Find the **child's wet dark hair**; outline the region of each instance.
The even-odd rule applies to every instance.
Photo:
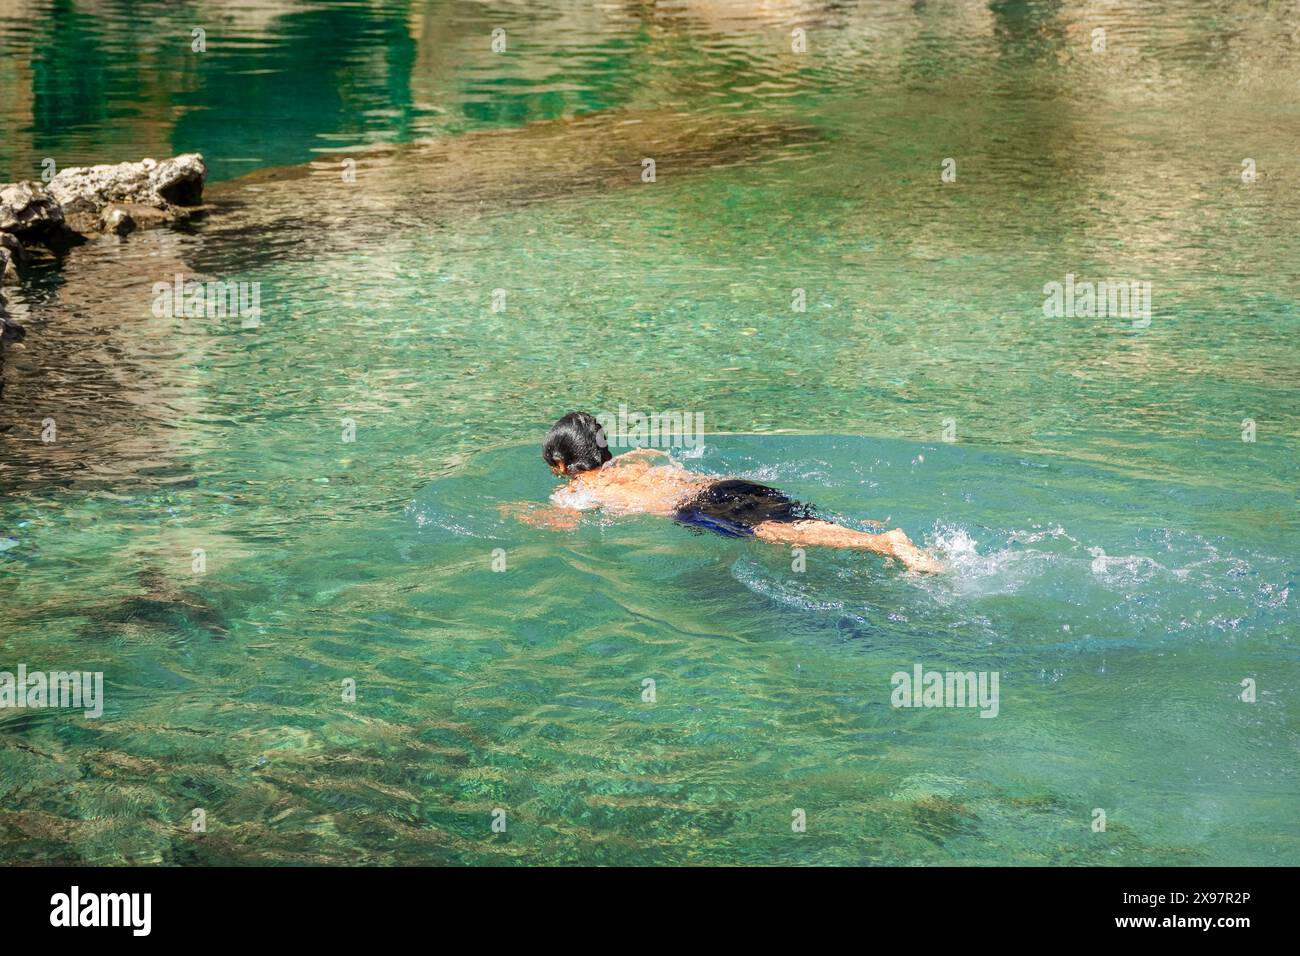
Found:
[[[542,456],[547,465],[553,467],[562,462],[564,473],[572,475],[598,468],[612,458],[603,428],[593,415],[583,412],[571,412],[560,419],[552,426],[544,442]]]

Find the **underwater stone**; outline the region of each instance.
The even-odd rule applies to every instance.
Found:
[[[102,232],[125,235],[138,229],[147,229],[166,224],[171,218],[167,211],[139,203],[112,203],[104,208],[99,219],[99,227]]]

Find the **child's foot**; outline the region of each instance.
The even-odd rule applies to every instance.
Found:
[[[945,570],[945,565],[939,560],[933,557],[929,553],[919,549],[914,549],[915,555],[904,557],[903,560],[909,570],[925,573],[937,573]]]
[[[882,535],[891,543],[892,553],[910,570],[926,573],[934,573],[944,570],[944,564],[925,551],[915,546],[900,529],[895,529]]]

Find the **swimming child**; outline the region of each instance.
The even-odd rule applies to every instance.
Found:
[[[862,549],[897,559],[912,571],[941,571],[941,563],[913,544],[900,529],[876,534],[847,528],[817,517],[811,507],[793,500],[775,488],[740,479],[723,479],[687,472],[663,451],[641,448],[616,457],[609,452],[603,428],[593,415],[573,411],[556,422],[545,439],[541,456],[555,474],[569,480],[551,496],[556,507],[542,510],[505,507],[526,523],[553,528],[574,528],[583,509],[599,508],[618,514],[644,513],[671,518],[683,524],[729,536],[752,536],[775,544]]]

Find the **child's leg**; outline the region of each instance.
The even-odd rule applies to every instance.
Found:
[[[942,565],[912,543],[902,531],[897,529],[878,534],[859,531],[816,519],[807,519],[790,522],[763,522],[754,527],[754,536],[769,542],[782,544],[862,549],[897,558],[913,571],[937,571],[942,569]]]

